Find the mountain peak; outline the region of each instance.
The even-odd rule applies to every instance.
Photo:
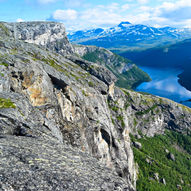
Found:
[[[127,21],[123,22],[122,22],[117,26],[123,28],[124,28],[130,25],[131,25],[131,23]]]

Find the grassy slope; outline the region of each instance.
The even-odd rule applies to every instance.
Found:
[[[139,164],[139,172],[137,184],[137,191],[169,191],[178,190],[177,185],[182,185],[182,190],[187,191],[191,191],[191,135],[183,135],[172,131],[168,131],[165,135],[158,135],[152,138],[143,138],[136,141],[143,143],[142,144],[142,149],[133,148],[135,157],[135,161]],[[154,177],[154,173],[159,173],[159,179],[165,178],[166,182],[166,185],[163,184],[159,181],[149,179]],[[168,158],[168,154],[164,150],[167,149],[172,153],[173,153],[175,157],[175,162]],[[148,164],[145,159],[148,158],[151,157],[152,164]],[[131,138],[135,141],[137,140],[134,137]],[[180,182],[182,178],[183,182]]]

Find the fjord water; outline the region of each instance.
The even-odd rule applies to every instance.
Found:
[[[191,102],[186,101],[190,99],[191,99],[191,91],[189,91],[178,83],[178,76],[182,71],[178,69],[166,68],[155,68],[151,67],[139,66],[141,69],[149,74],[152,80],[153,81],[143,83],[136,88],[137,91],[146,92],[155,95],[168,98],[172,100],[180,103],[181,102],[185,105],[191,107]]]

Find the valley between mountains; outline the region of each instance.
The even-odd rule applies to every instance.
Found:
[[[32,22],[8,23],[0,22],[0,29],[0,168],[0,189],[4,191],[22,191],[29,190],[34,191],[38,190],[47,191],[55,190],[82,191],[86,190],[105,191],[120,190],[129,191],[142,190],[167,191],[182,190],[187,191],[191,190],[191,109],[168,99],[144,93],[135,92],[131,89],[144,82],[152,79],[132,62],[106,49],[93,46],[75,45],[71,44],[67,37],[64,25],[60,23],[50,22]]]
[[[137,64],[140,67],[146,72],[149,73],[153,81],[149,83],[145,83],[139,87],[140,83],[135,84],[133,88],[141,91],[168,98],[191,107],[190,97],[191,98],[190,76],[191,66],[190,51],[191,45],[190,41],[191,35],[190,29],[186,28],[176,28],[170,27],[156,28],[144,25],[138,24],[135,25],[128,22],[122,22],[118,25],[110,28],[102,29],[100,28],[82,31],[70,32],[68,36],[72,43],[79,43],[83,45],[94,45],[106,48]],[[164,71],[169,74],[165,77],[160,71]],[[96,53],[94,52],[94,58]],[[147,78],[146,82],[149,82]]]

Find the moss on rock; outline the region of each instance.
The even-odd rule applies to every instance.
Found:
[[[15,104],[9,99],[1,98],[0,99],[0,109],[5,108],[16,108]]]

